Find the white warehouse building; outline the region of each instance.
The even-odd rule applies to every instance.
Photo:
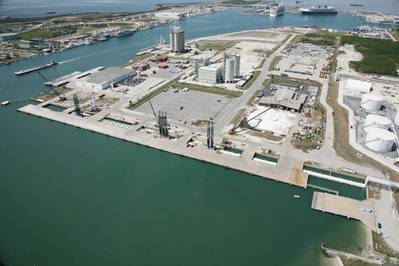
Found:
[[[211,84],[215,84],[218,82],[218,78],[220,71],[220,67],[208,66],[203,66],[199,68],[198,73],[198,78],[199,82]]]
[[[75,85],[81,88],[94,89],[100,90],[108,88],[114,84],[122,81],[132,76],[136,76],[136,72],[126,69],[119,67],[108,67],[89,75],[80,78],[75,81]]]

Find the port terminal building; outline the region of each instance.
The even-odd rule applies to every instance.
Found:
[[[119,67],[108,67],[94,73],[81,77],[75,81],[75,86],[82,88],[102,90],[110,87],[117,83],[122,81],[128,78],[136,75],[135,71],[130,70]]]

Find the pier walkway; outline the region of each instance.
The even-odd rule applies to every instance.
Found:
[[[360,201],[349,198],[322,192],[314,192],[311,207],[316,210],[346,217],[349,219],[352,218],[360,221],[367,226],[375,231],[378,230],[376,225],[374,208],[372,200],[368,199]]]

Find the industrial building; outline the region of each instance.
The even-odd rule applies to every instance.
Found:
[[[108,67],[99,71],[80,78],[75,81],[75,85],[81,88],[95,89],[99,90],[106,89],[116,83],[123,81],[123,80],[136,75],[136,72],[134,71],[118,67]]]
[[[219,82],[218,78],[220,75],[221,69],[220,67],[208,66],[203,66],[198,69],[198,81],[201,82],[211,84],[215,84]]]
[[[183,53],[185,50],[185,40],[184,31],[181,27],[175,26],[171,28],[170,33],[170,47],[172,52],[177,53]]]
[[[286,88],[279,88],[273,96],[266,97],[262,97],[257,104],[261,105],[268,106],[275,108],[295,111],[298,112],[300,111],[307,98],[307,95],[303,94],[299,94],[294,91],[293,89]]]

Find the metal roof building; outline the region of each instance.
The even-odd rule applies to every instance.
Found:
[[[112,84],[117,83],[131,76],[136,75],[136,72],[126,69],[118,67],[108,67],[96,72],[91,74],[76,81],[76,85],[82,88],[101,89],[105,89],[111,86]]]
[[[294,90],[287,88],[282,88],[277,90],[274,96],[265,97],[261,98],[258,104],[263,105],[279,108],[297,111],[298,113],[302,107],[306,100],[307,96],[304,94],[299,94],[294,91]]]

